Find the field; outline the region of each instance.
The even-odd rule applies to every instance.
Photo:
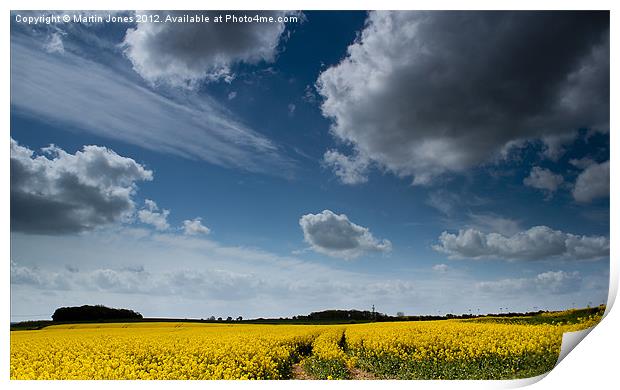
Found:
[[[166,323],[125,323],[56,325],[37,330],[13,331],[11,335],[10,375],[12,379],[316,379],[384,378],[407,379],[509,379],[536,376],[552,369],[558,357],[563,333],[587,328],[600,321],[602,312],[574,310],[530,317],[495,318],[487,317],[479,319],[330,325],[285,325]]]

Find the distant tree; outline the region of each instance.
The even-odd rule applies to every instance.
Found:
[[[397,312],[396,316],[399,317],[403,317],[405,316],[404,312],[400,311],[398,312]]]
[[[222,321],[222,317],[218,317],[217,320],[218,321]]]
[[[97,305],[93,306],[89,305],[84,305],[79,307],[63,307],[56,309],[52,317],[53,321],[58,322],[89,321],[125,320],[135,320],[143,318],[141,314],[132,310],[126,309],[119,309],[111,308],[101,305]]]
[[[212,316],[210,317],[209,318],[210,321],[215,321],[216,317],[215,319],[215,316]]]
[[[226,320],[227,321],[229,322],[232,321],[232,317],[230,316],[228,316]]]
[[[237,321],[241,321],[244,319],[242,318],[244,317],[241,316],[237,317],[236,321],[237,319]]]

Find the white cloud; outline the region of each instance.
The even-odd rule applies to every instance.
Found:
[[[11,230],[31,233],[54,234],[74,233],[121,221],[129,216],[134,210],[133,196],[136,190],[136,182],[152,180],[152,172],[132,159],[120,156],[113,151],[104,147],[89,145],[72,155],[53,145],[43,149],[44,155],[36,155],[33,151],[11,139]]]
[[[469,258],[473,259],[494,258],[509,260],[541,260],[555,258],[571,260],[590,260],[603,258],[609,256],[609,239],[601,236],[590,236],[570,234],[544,226],[536,226],[508,237],[497,233],[483,233],[475,229],[459,230],[458,234],[452,234],[444,231],[439,238],[439,244],[432,246],[435,250],[448,254],[450,258]]]
[[[491,213],[480,214],[470,213],[469,216],[471,221],[468,226],[478,230],[496,232],[505,235],[513,235],[517,233],[521,230],[520,225],[518,221]]]
[[[70,287],[67,282],[68,281],[57,273],[48,273],[43,271],[36,267],[28,267],[19,265],[12,260],[10,263],[10,274],[11,284],[22,285],[31,285],[39,287],[57,290],[64,290]]]
[[[445,215],[451,215],[455,211],[457,203],[460,201],[458,195],[449,192],[443,191],[433,191],[428,193],[426,204],[432,207],[440,212]]]
[[[206,162],[225,167],[239,168],[247,171],[289,176],[294,164],[281,154],[279,147],[270,140],[237,120],[231,112],[209,96],[192,94],[165,97],[135,83],[117,70],[78,56],[67,51],[61,56],[48,54],[38,48],[32,38],[17,35],[11,37],[11,106],[12,112],[61,125],[73,131],[82,131],[136,145],[151,150]],[[84,96],[94,97],[87,100]]]
[[[353,146],[354,151],[399,176],[412,177],[414,184],[429,184],[434,177],[443,173],[458,172],[494,160],[511,145],[523,145],[525,140],[542,140],[547,148],[545,154],[556,159],[577,129],[586,126],[603,130],[608,129],[609,107],[609,67],[608,16],[604,13],[452,12],[378,12],[371,12],[358,38],[348,48],[346,57],[338,64],[322,72],[317,81],[317,90],[324,98],[321,108],[324,116],[332,120],[331,132],[337,139]],[[550,31],[549,24],[558,27]]]
[[[16,285],[29,286],[44,290],[76,290],[105,291],[124,294],[173,295],[180,297],[204,298],[219,299],[225,297],[230,300],[249,298],[264,282],[251,274],[226,271],[218,269],[192,270],[181,269],[168,272],[162,272],[154,273],[146,271],[144,267],[128,268],[98,268],[86,271],[73,272],[65,270],[54,272],[47,272],[39,268],[18,265],[12,261],[11,266],[11,284]]]
[[[129,227],[101,230],[81,236],[42,237],[12,234],[12,254],[19,258],[19,269],[12,269],[12,308],[19,313],[33,313],[33,307],[27,304],[29,297],[44,296],[35,304],[46,308],[36,313],[51,312],[58,305],[86,302],[108,303],[125,306],[136,301],[135,308],[147,316],[161,315],[185,317],[201,316],[218,311],[225,313],[236,311],[244,316],[275,316],[301,314],[330,307],[368,307],[372,301],[382,310],[391,311],[403,306],[403,300],[414,299],[421,290],[430,288],[423,282],[399,279],[392,276],[356,272],[251,248],[223,246],[204,235],[189,236],[170,232],[134,236]],[[62,263],[79,264],[79,270],[72,272],[59,264],[57,259],[62,259]],[[133,262],[149,260],[145,266]],[[62,294],[64,298],[59,301],[53,296]]]
[[[480,307],[482,312],[497,310],[498,303],[476,288],[476,280],[467,275],[455,275],[451,272],[429,279],[426,274],[408,273],[401,278],[388,269],[375,269],[366,273],[363,268],[345,269],[339,264],[310,261],[253,248],[221,245],[204,235],[187,236],[172,230],[162,233],[125,226],[115,226],[77,235],[47,236],[11,233],[11,255],[21,269],[12,268],[11,293],[11,315],[18,320],[42,318],[41,316],[25,317],[37,313],[52,313],[56,307],[89,303],[132,308],[149,317],[203,318],[212,314],[216,316],[275,317],[295,315],[336,307],[369,309],[372,302],[378,311],[394,313],[400,311],[415,314],[431,314],[437,311],[459,313],[473,307]],[[501,301],[511,307],[529,309],[534,305],[561,309],[571,298],[555,298],[532,291],[526,291],[512,301],[508,299]],[[592,281],[592,290],[579,292],[578,298],[602,303],[606,299],[608,275],[603,275]],[[69,271],[63,264],[72,264],[77,272]]]
[[[347,156],[342,154],[335,150],[328,150],[323,157],[323,162],[327,167],[331,167],[334,172],[343,184],[347,184],[352,185],[368,182],[367,172],[369,165],[369,161],[359,155],[355,156]]]
[[[564,179],[562,175],[554,173],[547,169],[536,166],[531,169],[529,176],[523,180],[524,185],[545,191],[551,196],[559,187],[564,181]]]
[[[609,197],[610,193],[610,162],[607,161],[599,164],[593,163],[587,166],[578,176],[572,192],[574,199],[579,202],[590,202],[593,200],[598,198]]]
[[[64,46],[61,34],[60,32],[55,32],[50,35],[48,42],[44,45],[44,49],[49,53],[64,53]]]
[[[183,225],[184,233],[188,235],[204,234],[206,235],[210,233],[210,229],[202,224],[201,218],[196,218],[192,220],[184,220]]]
[[[139,210],[137,215],[139,220],[143,223],[151,225],[155,227],[156,229],[161,231],[166,230],[170,227],[169,223],[167,221],[170,211],[165,209],[160,211],[159,212],[159,208],[155,202],[149,199],[145,199],[145,208]]]
[[[433,271],[435,271],[441,273],[445,273],[449,270],[449,266],[445,264],[436,264],[432,267]]]
[[[315,251],[329,256],[350,259],[358,257],[367,252],[390,252],[392,248],[391,242],[385,239],[381,240],[376,239],[371,233],[368,228],[357,225],[351,222],[346,215],[342,214],[338,215],[329,210],[325,210],[318,214],[307,214],[302,216],[299,221],[305,240],[311,247]]]
[[[539,274],[532,278],[520,278],[504,279],[496,281],[490,281],[480,282],[476,284],[476,288],[482,292],[503,295],[512,295],[517,294],[521,295],[525,293],[534,291],[539,293],[548,294],[564,294],[577,292],[581,289],[582,279],[578,271],[569,272],[561,271],[550,271]]]
[[[153,83],[162,82],[176,86],[194,87],[202,81],[224,80],[229,82],[234,76],[233,67],[240,63],[256,64],[262,62],[272,62],[276,57],[278,45],[285,29],[285,23],[214,23],[213,18],[222,13],[203,11],[197,12],[176,11],[167,13],[173,16],[180,17],[187,14],[208,16],[212,19],[209,23],[142,23],[127,31],[124,39],[125,53],[132,63],[135,70],[146,80]],[[275,18],[289,14],[283,11],[230,11],[227,13],[239,17],[246,15],[257,15]]]
[[[596,164],[596,161],[588,157],[582,157],[584,158],[576,159],[570,159],[569,162],[572,165],[580,169],[585,169],[591,165]]]
[[[488,203],[488,199],[475,195],[463,190],[457,191],[449,191],[441,189],[429,191],[425,203],[443,214],[447,216],[451,216],[461,211],[466,210],[472,207],[477,207]]]
[[[236,98],[237,94],[237,92],[235,91],[231,91],[228,95],[228,100],[232,100]]]

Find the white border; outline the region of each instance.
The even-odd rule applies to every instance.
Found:
[[[617,246],[614,239],[620,217],[617,206],[612,201],[610,209],[611,224],[610,229],[611,244],[610,287],[607,316],[589,335],[586,342],[581,344],[541,381],[541,377],[516,381],[348,381],[339,382],[315,381],[203,382],[198,381],[178,382],[151,381],[137,382],[114,381],[113,386],[145,388],[166,388],[171,385],[197,388],[207,386],[227,389],[244,387],[277,388],[346,387],[367,388],[386,385],[395,388],[409,388],[413,386],[425,388],[484,388],[507,388],[518,387],[537,382],[534,388],[605,388],[617,378],[617,355],[620,338],[617,331],[620,327],[618,309],[609,312],[617,295],[618,273]],[[619,19],[616,15],[620,2],[599,0],[580,1],[574,0],[525,0],[517,1],[461,0],[407,1],[385,0],[380,1],[358,0],[302,0],[291,1],[273,0],[254,1],[231,0],[212,2],[177,0],[173,2],[160,0],[149,1],[117,0],[81,2],[73,0],[60,0],[52,3],[40,0],[10,0],[1,2],[5,12],[1,21],[3,37],[1,50],[4,55],[2,63],[3,91],[1,109],[5,132],[10,128],[10,64],[9,60],[10,34],[9,9],[163,9],[298,9],[302,10],[385,9],[429,9],[433,10],[454,9],[580,10],[589,9],[611,10],[611,69],[616,69],[619,41],[617,24]],[[9,210],[9,137],[5,135],[0,141],[1,164],[0,169],[4,189],[0,194],[1,235],[4,264],[0,271],[2,279],[2,305],[4,316],[2,327],[0,367],[1,380],[16,388],[44,387],[59,388],[81,388],[85,386],[102,389],[112,384],[106,381],[40,382],[9,381],[9,330],[10,316],[9,301],[10,285],[9,262],[10,255],[9,246],[10,225]],[[617,107],[618,78],[611,72],[611,107]],[[611,199],[618,199],[618,179],[611,175]],[[611,150],[618,150],[618,140],[611,132]],[[611,172],[618,172],[617,158],[611,158]],[[612,109],[610,123],[616,123],[617,113]]]

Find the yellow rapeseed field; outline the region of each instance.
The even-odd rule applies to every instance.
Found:
[[[479,322],[470,320],[433,321],[412,323],[375,323],[372,327],[360,325],[347,327],[346,332],[347,349],[356,366],[360,366],[381,376],[408,379],[496,379],[525,377],[539,375],[552,369],[559,355],[563,333],[587,328],[594,325],[601,319],[597,315],[581,319],[577,324],[542,324],[536,325],[512,323]]]
[[[125,324],[71,325],[50,326],[41,330],[11,332],[11,378],[18,379],[280,379],[288,372],[297,352],[300,347],[311,343],[318,333],[315,327],[283,326],[194,324],[189,323],[133,323]]]
[[[563,332],[583,329],[596,324],[601,316],[589,316],[571,324],[556,323],[528,324],[496,322],[492,320],[452,320],[417,322],[397,322],[339,325],[262,325],[240,324],[150,323],[59,325],[36,330],[11,332],[10,375],[12,379],[285,379],[291,377],[293,365],[299,362],[312,377],[329,379],[348,378],[353,367],[366,371],[379,378],[425,379],[456,378],[517,378],[541,374],[552,368],[558,356]]]

